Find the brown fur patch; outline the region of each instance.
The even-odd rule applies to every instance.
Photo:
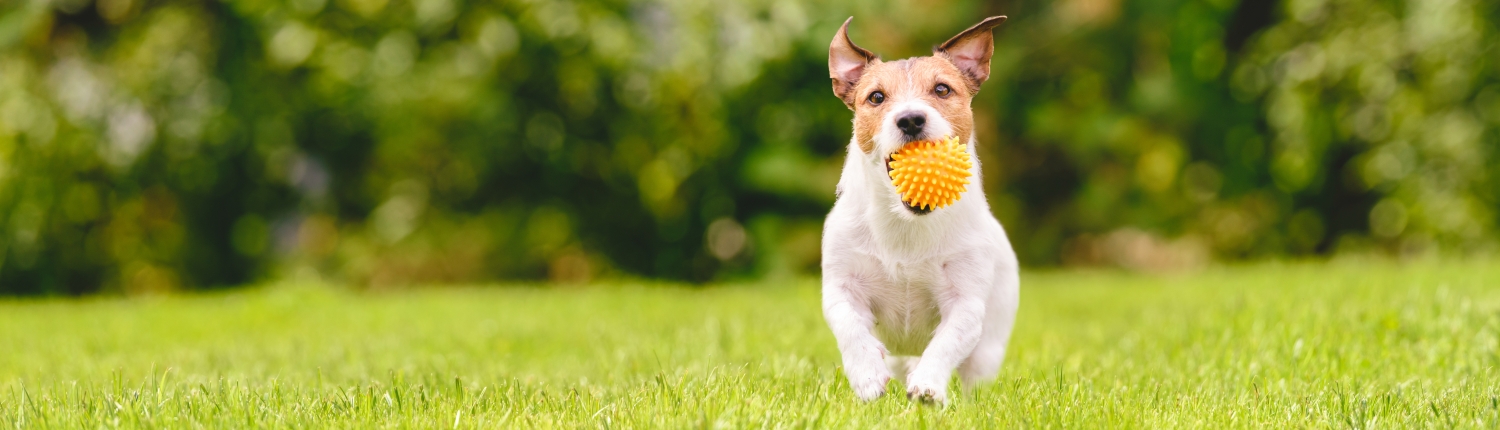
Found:
[[[973,116],[970,104],[974,91],[968,84],[968,78],[948,59],[938,56],[925,56],[890,62],[875,61],[868,65],[853,90],[854,130],[856,139],[862,151],[870,154],[874,149],[873,138],[879,131],[889,106],[913,99],[921,99],[934,108],[948,121],[952,124],[954,133],[961,139],[967,139],[973,129]],[[885,95],[885,101],[878,106],[869,101],[870,94],[881,90]],[[939,83],[946,85],[952,90],[947,97],[940,97],[934,90]]]

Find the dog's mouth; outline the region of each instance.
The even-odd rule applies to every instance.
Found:
[[[925,209],[913,206],[902,197],[898,191],[897,197],[902,203],[903,206],[909,211],[917,215],[924,215],[932,212],[932,209],[928,208]],[[887,172],[888,179],[894,180],[890,175],[893,169],[891,164],[894,160],[892,157],[894,154],[886,157],[884,164]]]

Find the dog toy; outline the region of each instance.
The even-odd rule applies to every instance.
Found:
[[[927,210],[946,207],[957,201],[966,189],[973,164],[965,146],[960,144],[957,136],[935,141],[922,141],[910,142],[893,154],[888,162],[889,174],[902,200],[912,207]]]

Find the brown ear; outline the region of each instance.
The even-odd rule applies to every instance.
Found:
[[[994,43],[992,30],[1006,20],[1007,16],[996,16],[987,18],[950,39],[935,50],[935,54],[945,57],[961,71],[966,75],[971,95],[977,93],[981,84],[989,77],[991,60],[994,49]]]
[[[848,106],[852,109],[854,105],[853,98],[853,90],[868,65],[873,61],[877,61],[877,57],[869,51],[855,45],[848,37],[847,29],[853,17],[850,17],[840,28],[830,44],[829,53],[829,70],[834,93]]]

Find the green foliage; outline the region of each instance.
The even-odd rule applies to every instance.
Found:
[[[389,294],[351,294],[326,288],[288,285],[217,295],[121,300],[0,302],[0,407],[0,422],[24,428],[168,427],[726,427],[907,428],[917,427],[1224,428],[1491,428],[1500,423],[1500,292],[1500,272],[1490,260],[1463,263],[1291,265],[1267,264],[1166,277],[1081,272],[1028,274],[1020,320],[998,383],[955,398],[947,410],[914,405],[897,393],[867,405],[857,402],[840,372],[837,348],[820,315],[814,279],[786,285],[691,288],[659,285],[600,285],[585,289],[435,289]]]
[[[1500,200],[1500,178],[1488,171],[1500,161],[1496,146],[1500,111],[1500,64],[1495,63],[1498,7],[1489,2],[1364,2],[1338,0],[1288,3],[1285,20],[1257,36],[1230,81],[1237,97],[1257,100],[1264,105],[1270,177],[1276,188],[1307,208],[1315,225],[1331,224],[1333,233],[1357,231],[1368,236],[1348,238],[1353,241],[1389,241],[1399,246],[1425,248],[1442,245],[1465,249],[1492,245]]]
[[[1018,2],[997,6],[964,0],[936,2],[656,1],[447,0],[30,0],[0,5],[0,294],[50,294],[213,287],[279,276],[322,276],[363,285],[510,278],[574,281],[620,273],[691,280],[805,272],[817,266],[820,219],[830,205],[851,116],[829,92],[825,48],[837,25],[854,14],[854,40],[890,59],[919,54],[986,15],[1012,16],[998,31],[994,73],[974,104],[988,194],[1026,263],[1109,263],[1148,268],[1222,258],[1382,249],[1402,253],[1488,250],[1495,241],[1499,184],[1484,168],[1500,161],[1493,144],[1500,119],[1500,71],[1494,61],[1497,7],[1485,1],[1294,0],[1286,3],[1197,0]]]

